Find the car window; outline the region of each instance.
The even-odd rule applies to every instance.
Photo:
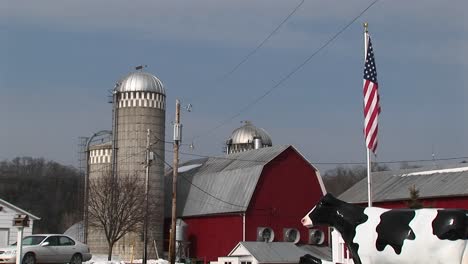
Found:
[[[59,244],[62,246],[66,246],[73,245],[76,243],[73,240],[67,237],[63,236],[62,235],[59,239]]]
[[[22,241],[22,245],[37,245],[43,241],[46,237],[44,236],[26,236],[28,237],[24,237]],[[15,245],[17,244],[15,243],[14,243]]]
[[[52,236],[48,238],[44,241],[47,242],[49,242],[49,246],[58,246],[59,244],[59,240],[58,238],[60,237],[56,236]]]

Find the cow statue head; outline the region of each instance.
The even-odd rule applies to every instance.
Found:
[[[316,225],[327,225],[331,224],[330,221],[336,215],[340,205],[341,201],[337,199],[331,194],[327,194],[323,196],[316,206],[311,209],[307,214],[301,221],[303,225],[309,228]]]

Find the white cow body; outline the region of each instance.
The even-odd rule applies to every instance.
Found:
[[[390,264],[397,263],[401,264],[405,263],[418,264],[460,264],[458,263],[468,264],[468,258],[461,261],[464,251],[466,255],[467,240],[458,240],[454,241],[446,240],[441,240],[436,236],[432,234],[432,228],[431,224],[437,213],[437,209],[424,209],[416,210],[415,218],[409,224],[418,239],[412,240],[405,240],[404,245],[400,254],[396,254],[394,249],[390,246],[386,246],[383,251],[376,250],[375,244],[378,235],[376,231],[376,228],[380,221],[379,216],[384,212],[390,210],[374,207],[364,209],[364,213],[369,216],[369,220],[362,224],[357,226],[356,231],[356,235],[353,242],[359,244],[358,254],[361,258],[362,264]]]
[[[468,211],[464,210],[424,209],[413,210],[409,209],[403,210],[393,210],[375,207],[365,208],[346,203],[337,199],[330,195],[326,195],[321,200],[303,219],[302,223],[309,228],[315,224],[328,224],[338,230],[352,253],[355,264],[468,264]],[[322,261],[317,263],[326,263]]]

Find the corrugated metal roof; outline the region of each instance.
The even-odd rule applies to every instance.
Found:
[[[446,166],[438,168],[422,168],[407,170],[376,172],[372,173],[373,201],[377,202],[399,200],[409,200],[409,192],[408,188],[414,185],[419,191],[420,198],[452,196],[468,196],[468,165],[463,164],[454,166]],[[353,203],[363,203],[367,202],[367,178],[364,178],[338,197],[342,200]],[[460,168],[455,170],[449,170],[452,168]]]
[[[323,260],[332,261],[332,251],[331,247],[327,246],[307,245],[298,245],[300,248],[306,251],[308,251],[308,253],[318,258]]]
[[[242,246],[260,263],[299,263],[300,257],[310,253],[302,248],[298,247],[293,243],[289,242],[273,242],[269,243],[265,242],[241,242],[238,244]]]
[[[177,200],[177,216],[190,216],[216,214],[239,212],[245,212],[255,189],[258,180],[262,172],[264,166],[277,156],[291,146],[284,145],[251,150],[225,156],[194,160],[186,163],[179,167],[196,164],[202,164],[201,166],[179,173],[178,179]],[[170,215],[171,209],[171,195],[165,195],[165,209],[166,215]],[[172,190],[172,171],[165,176],[166,190]]]

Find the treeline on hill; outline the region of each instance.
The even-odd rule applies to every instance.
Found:
[[[367,177],[367,167],[358,165],[350,168],[349,167],[339,166],[333,169],[327,170],[323,175],[323,180],[327,191],[335,196],[338,196],[356,183],[366,177]],[[372,171],[386,171],[390,170],[389,166],[372,163]]]
[[[22,157],[18,157],[10,161],[4,161],[0,162],[0,197],[8,202],[25,210],[41,218],[39,221],[35,221],[33,233],[62,233],[73,224],[77,222],[82,218],[83,206],[83,188],[84,182],[78,170],[70,166],[65,166],[53,161],[47,161],[41,158]]]

